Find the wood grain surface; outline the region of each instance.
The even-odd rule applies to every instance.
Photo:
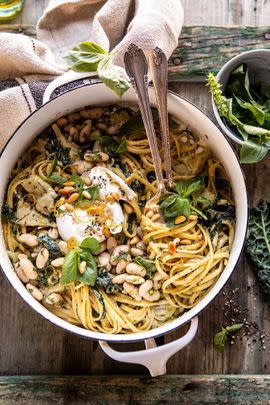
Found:
[[[136,376],[128,377],[124,376],[112,376],[93,377],[79,376],[44,376],[4,377],[0,378],[0,405],[30,404],[39,405],[80,405],[84,404],[121,405],[127,404],[131,405],[170,405],[215,405],[219,404],[240,405],[254,404],[259,405],[269,405],[270,393],[270,376],[265,377],[254,375],[248,377],[235,375],[227,376],[218,375],[214,376],[165,376],[153,379],[148,377]]]
[[[233,275],[224,291],[226,295],[220,294],[200,316],[198,334],[192,343],[168,362],[168,374],[232,374],[268,374],[270,369],[270,347],[269,342],[270,326],[269,307],[264,301],[255,279],[251,265],[243,255]],[[145,374],[148,372],[141,366],[131,366],[127,364],[115,362],[103,354],[97,343],[75,336],[55,327],[35,313],[15,292],[2,273],[0,279],[1,308],[0,315],[0,374],[88,374],[92,375],[113,374]],[[186,24],[201,25],[243,24],[250,25],[269,25],[270,0],[191,0],[183,0],[186,16]],[[245,318],[251,323],[250,334],[255,334],[237,339],[233,345],[228,344],[223,354],[217,353],[213,346],[213,336],[221,326],[228,323],[229,319],[236,316],[235,311],[239,306],[240,318]],[[261,198],[270,198],[270,189],[266,177],[270,172],[270,155],[262,163],[244,168],[251,204],[255,203]],[[184,83],[171,83],[170,88],[190,100],[212,117],[209,95],[204,84]],[[22,14],[16,18],[15,23],[34,24],[48,1],[27,0]],[[166,342],[181,336],[184,330],[178,330],[162,339]],[[202,384],[202,400],[198,403],[225,403],[212,399],[207,402],[202,402],[208,391]],[[250,396],[254,386],[260,388],[262,379],[251,380]],[[165,381],[159,392],[165,393],[168,376],[154,381]],[[258,404],[270,403],[269,397],[264,403],[263,390],[258,389],[261,394]],[[232,386],[232,392],[242,389],[234,385],[228,376],[228,386]],[[222,56],[223,51],[220,47],[216,54]],[[129,387],[129,380],[123,379],[124,383]],[[24,395],[24,389],[22,384],[20,395]],[[59,387],[60,383],[56,378],[55,386]],[[231,403],[253,403],[251,402],[233,402],[234,396]],[[140,349],[140,343],[132,346]],[[269,382],[266,376],[266,385],[268,387]],[[196,389],[193,397],[196,402]],[[131,404],[134,398],[130,393]],[[62,403],[71,403],[64,399]],[[117,349],[124,347],[118,344]],[[110,377],[114,382],[116,377]],[[197,37],[195,32],[190,34]],[[200,40],[196,37],[197,45]],[[196,403],[191,401],[182,403]],[[188,387],[185,395],[189,393]],[[227,304],[232,298],[232,303]],[[171,396],[173,391],[168,391]]]

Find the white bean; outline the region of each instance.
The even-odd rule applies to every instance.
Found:
[[[129,247],[126,245],[122,245],[115,247],[111,255],[111,263],[112,265],[116,265],[117,264],[119,260],[119,256],[120,256],[124,254],[129,252]]]
[[[52,293],[45,300],[47,304],[59,306],[63,305],[64,301],[63,297],[60,294],[56,293]]]
[[[159,289],[161,286],[162,275],[157,271],[156,271],[153,277],[153,281],[154,287],[155,289]]]
[[[139,288],[139,294],[142,298],[143,297],[153,288],[153,284],[152,280],[146,280]]]
[[[59,249],[62,254],[65,255],[69,252],[67,245],[67,243],[66,242],[61,240],[58,244]]]
[[[122,273],[125,269],[127,265],[128,262],[125,260],[121,260],[117,263],[116,268],[116,273],[118,274]]]
[[[108,252],[105,252],[101,253],[98,257],[98,263],[100,267],[106,267],[110,262],[110,254]]]
[[[107,248],[107,246],[106,241],[102,241],[104,242],[101,242],[100,247],[101,248],[100,253],[104,252]]]
[[[48,232],[48,235],[51,239],[56,240],[58,239],[59,235],[58,230],[55,228],[50,228]]]
[[[146,246],[144,242],[143,241],[139,241],[136,245],[136,247],[142,250],[145,250],[146,248]]]
[[[146,280],[142,277],[134,275],[127,275],[126,277],[126,281],[132,284],[143,284],[145,281]]]
[[[131,245],[136,245],[140,240],[140,239],[137,235],[131,239],[130,242]]]
[[[148,301],[151,302],[159,300],[160,296],[160,292],[157,290],[153,290],[151,291],[146,294],[145,294],[143,298]]]
[[[51,266],[58,267],[62,267],[64,261],[64,257],[62,257],[52,260],[51,264],[53,265]]]
[[[23,253],[19,253],[18,255],[18,259],[20,260],[24,258],[27,258],[27,255]]]
[[[143,237],[143,235],[141,227],[137,227],[137,228],[136,232],[138,236],[142,239]]]
[[[120,274],[116,276],[112,279],[112,282],[115,284],[123,284],[126,280],[127,275],[125,272],[124,274]]]
[[[38,254],[36,258],[36,267],[39,269],[43,269],[46,264],[49,258],[49,252],[46,248],[42,248]]]
[[[24,233],[26,234],[22,234],[18,237],[18,241],[30,247],[34,247],[38,245],[39,242],[37,236],[35,235]]]
[[[140,249],[133,247],[130,249],[131,255],[136,257],[137,256],[142,256],[144,253],[144,251]]]
[[[136,301],[140,301],[141,300],[141,296],[139,295],[139,291],[137,287],[132,284],[125,282],[123,284],[124,291],[129,295],[135,299]]]
[[[128,263],[126,267],[126,272],[132,275],[136,275],[142,277],[144,277],[146,275],[146,271],[143,267],[136,263],[131,262],[133,263]]]
[[[34,269],[34,267],[32,263],[29,259],[25,258],[23,258],[20,262],[20,266],[23,270],[26,276],[31,280],[36,280],[38,276],[37,272]]]
[[[17,268],[16,266],[16,273],[21,281],[24,283],[28,283],[29,282],[29,278],[26,275],[23,270],[19,265]]]
[[[33,297],[39,301],[41,301],[43,297],[43,295],[41,291],[36,287],[33,285],[29,283],[25,285],[27,289]]]

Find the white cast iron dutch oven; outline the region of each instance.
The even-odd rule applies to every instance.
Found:
[[[102,348],[107,354],[116,360],[125,362],[142,364],[148,368],[152,376],[156,376],[166,373],[166,362],[172,355],[192,341],[196,333],[198,325],[197,315],[207,306],[220,291],[227,281],[232,273],[240,256],[245,237],[248,217],[248,211],[247,194],[242,171],[237,158],[232,148],[220,131],[204,113],[183,98],[168,92],[168,109],[170,113],[189,126],[191,130],[198,134],[201,138],[222,162],[227,172],[233,190],[236,207],[236,231],[230,257],[227,266],[217,282],[201,302],[178,318],[158,328],[148,331],[135,334],[104,334],[84,329],[66,322],[50,312],[31,296],[15,273],[7,254],[1,227],[0,242],[0,264],[10,282],[25,301],[36,311],[49,321],[69,331],[84,337],[99,340]],[[24,121],[14,134],[3,150],[0,160],[0,171],[1,175],[0,190],[0,204],[2,205],[10,173],[18,158],[33,140],[43,129],[60,117],[75,110],[81,109],[89,105],[113,104],[120,101],[116,94],[100,83],[86,85],[69,91],[47,102]],[[190,327],[186,335],[173,342],[157,347],[154,338],[180,327],[190,321]],[[129,352],[119,352],[112,349],[107,342],[132,342],[145,340],[145,350]],[[121,101],[136,105],[136,96],[131,89],[123,96]],[[154,90],[150,88],[150,102],[155,106]],[[55,87],[51,86],[49,92]],[[47,90],[46,99],[49,95]]]

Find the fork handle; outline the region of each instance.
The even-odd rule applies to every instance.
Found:
[[[169,124],[168,121],[167,97],[168,81],[168,65],[166,56],[160,48],[156,47],[152,52],[150,58],[150,66],[156,97],[158,109],[160,125],[161,129],[162,143],[164,154],[164,161],[166,176],[168,183],[169,188],[173,188],[172,168],[170,148]]]
[[[134,44],[131,44],[124,56],[124,61],[127,73],[130,79],[132,85],[138,97],[138,102],[150,147],[158,186],[158,190],[161,192],[165,188],[160,155],[153,121],[148,92],[148,79],[147,75],[148,67],[145,55],[144,55],[143,51]]]

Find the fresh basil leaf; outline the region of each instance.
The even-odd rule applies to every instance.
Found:
[[[250,135],[255,136],[259,136],[270,135],[270,131],[267,129],[260,127],[258,127],[250,125],[243,124],[243,127],[244,131]]]
[[[255,104],[243,101],[235,95],[234,96],[234,97],[238,104],[241,108],[249,110],[252,114],[253,116],[259,124],[259,125],[263,125],[264,123],[265,118],[265,114],[260,105],[256,103]]]
[[[50,169],[47,176],[50,177],[51,177],[52,174],[55,170],[58,163],[58,160],[55,156],[54,159]]]
[[[135,263],[136,263],[140,265],[146,270],[146,274],[148,279],[152,279],[154,274],[157,270],[156,267],[155,262],[143,256],[138,256],[134,259]]]
[[[119,135],[122,136],[129,134],[144,128],[142,117],[140,113],[137,113],[122,125],[119,132]],[[159,118],[157,109],[152,107],[151,109],[154,123],[158,121]]]
[[[47,181],[51,183],[55,183],[61,185],[62,185],[69,180],[66,179],[68,178],[65,178],[57,174],[53,175],[49,176],[51,177],[47,177]]]
[[[177,192],[181,197],[185,198],[189,196],[193,193],[197,191],[204,186],[204,178],[202,177],[197,177],[190,179],[186,180],[182,180],[177,182],[175,188]]]
[[[95,260],[91,254],[89,252],[88,257],[88,259],[84,261],[87,263],[85,271],[83,274],[78,273],[77,278],[80,281],[87,285],[94,286],[97,276],[97,268]],[[80,258],[82,257],[80,253]],[[85,253],[84,251],[84,255],[85,257]]]
[[[75,182],[75,187],[79,193],[83,193],[82,192],[84,189],[84,183],[82,179],[77,173],[73,173],[70,180],[74,182]]]
[[[227,341],[228,333],[226,329],[222,327],[222,330],[215,335],[214,340],[214,345],[217,351],[222,352],[224,349],[225,345]]]
[[[244,325],[243,323],[237,323],[239,324],[234,324],[226,327],[226,331],[230,333],[236,332],[237,331],[241,329]]]
[[[234,324],[226,327],[222,327],[220,332],[217,333],[214,338],[214,345],[217,351],[222,352],[224,349],[225,345],[227,341],[228,335],[237,331],[241,329],[244,325],[243,323],[237,323],[239,324]]]
[[[129,85],[123,68],[119,66],[113,65],[111,58],[113,57],[110,53],[103,59],[99,62],[97,70],[99,77],[104,83],[108,87],[114,91],[120,97],[129,89]]]
[[[78,72],[97,71],[99,62],[105,57],[106,57],[107,53],[101,46],[92,42],[82,42],[73,48],[66,57],[64,57],[69,67],[74,70]]]
[[[101,250],[101,246],[99,241],[96,238],[92,237],[87,237],[81,242],[80,247],[81,249],[85,250],[85,249],[89,250],[92,254],[97,255],[99,254]]]
[[[123,153],[127,151],[127,146],[125,137],[121,137],[120,142],[118,142],[110,136],[108,135],[103,135],[99,133],[92,135],[92,140],[96,140],[100,142],[104,148],[106,153],[107,153],[111,156],[115,156],[114,155]]]
[[[179,195],[173,194],[174,195],[170,195],[163,200],[160,204],[160,208],[168,226],[172,226],[174,225],[174,221],[179,215],[183,215],[187,218],[190,214],[190,212],[191,204],[188,198],[183,198]]]
[[[62,275],[60,281],[60,283],[65,284],[70,283],[76,280],[78,275],[78,270],[79,256],[77,251],[75,250],[71,250],[65,257],[64,262],[62,268]]]
[[[263,159],[266,155],[268,151],[268,150],[267,146],[255,142],[248,139],[243,144],[240,151],[240,162],[246,164],[256,163]]]
[[[87,190],[91,196],[91,201],[93,201],[97,199],[99,197],[100,189],[98,186],[92,186],[88,188],[87,189]]]

